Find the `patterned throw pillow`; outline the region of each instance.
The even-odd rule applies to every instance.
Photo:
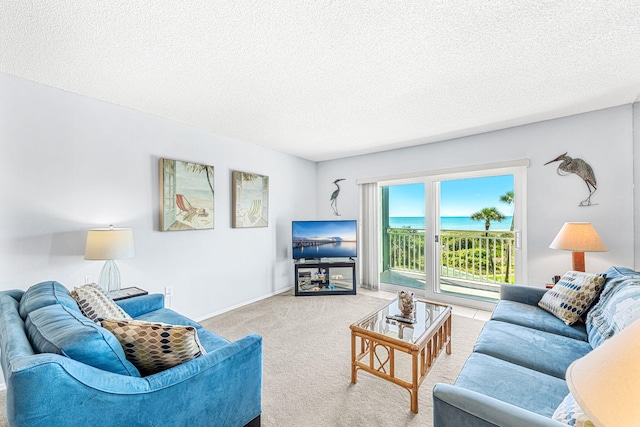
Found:
[[[538,304],[542,308],[564,321],[565,324],[571,325],[580,319],[581,315],[588,310],[602,289],[605,279],[602,275],[591,273],[587,273],[572,271],[568,271],[554,287],[546,292]]]
[[[576,427],[595,427],[594,423],[592,422],[577,403],[570,392],[563,400],[552,416],[552,419],[561,423],[564,424]]]
[[[132,318],[119,306],[112,299],[101,287],[96,284],[88,284],[74,289],[71,293],[72,297],[76,300],[83,314],[92,321],[99,323],[101,319],[109,318],[128,319]]]
[[[136,320],[106,319],[102,321],[102,326],[113,333],[120,342],[127,358],[140,372],[144,376],[153,374],[191,360],[207,353],[199,342],[196,329],[192,326],[180,326],[154,322],[148,322]]]

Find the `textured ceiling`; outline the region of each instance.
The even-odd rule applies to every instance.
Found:
[[[24,1],[0,0],[0,71],[62,89],[185,123],[216,133],[318,161],[441,140],[634,102],[640,97],[640,1],[532,0],[434,0],[354,0],[190,1],[126,0]]]

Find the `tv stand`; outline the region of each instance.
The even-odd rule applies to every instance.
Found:
[[[296,296],[309,295],[356,295],[356,283],[355,262],[351,261],[337,262],[325,262],[319,261],[313,262],[306,261],[295,263],[295,285],[294,287]]]

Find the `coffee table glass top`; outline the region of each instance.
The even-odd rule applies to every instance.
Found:
[[[393,319],[392,316],[402,316],[398,306],[397,298],[385,306],[355,323],[354,326],[376,333],[396,339],[399,339],[414,344],[419,342],[421,337],[431,330],[438,321],[440,317],[450,310],[449,306],[434,303],[419,299],[415,300],[414,323],[404,322]]]

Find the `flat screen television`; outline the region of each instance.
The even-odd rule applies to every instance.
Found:
[[[352,258],[357,256],[357,220],[330,220],[326,221],[292,221],[292,253],[293,259],[343,258]]]

